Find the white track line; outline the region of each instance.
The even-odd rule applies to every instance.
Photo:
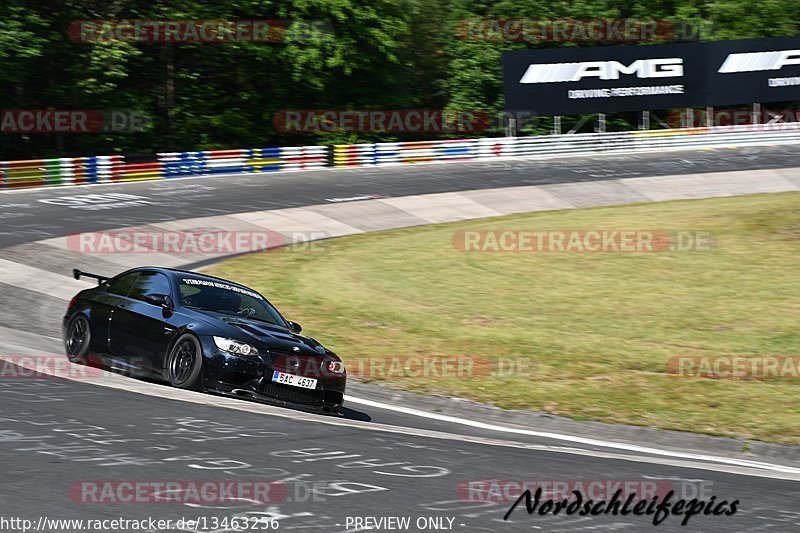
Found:
[[[720,463],[736,466],[767,469],[773,471],[796,473],[800,474],[800,468],[796,468],[760,462],[700,454],[696,454],[672,451],[649,447],[547,432],[502,426],[452,416],[433,413],[410,408],[397,406],[355,397],[347,395],[347,402],[410,415],[492,431],[560,440],[566,442],[668,457]]]

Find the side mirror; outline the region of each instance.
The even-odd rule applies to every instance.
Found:
[[[162,307],[166,309],[171,309],[171,299],[169,295],[161,294],[152,294],[144,296],[144,300],[149,303],[158,306]]]
[[[299,334],[302,330],[302,329],[301,325],[297,323],[292,321],[288,321],[289,330],[294,333]]]

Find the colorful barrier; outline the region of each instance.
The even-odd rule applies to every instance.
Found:
[[[638,151],[694,149],[717,146],[792,143],[800,143],[800,130],[795,122],[756,126],[749,125],[683,129],[552,135],[520,137],[493,138],[339,145],[333,146],[333,164],[340,167],[374,165],[385,165],[482,160],[500,157],[532,158],[537,157],[554,157],[609,152],[622,153]]]
[[[174,152],[172,153],[166,153],[158,154],[159,160],[162,164],[163,174],[166,178],[194,175],[202,173],[203,163],[202,152]]]
[[[94,156],[78,158],[65,158],[0,162],[0,188],[15,188],[98,183],[112,181],[124,164],[124,156]]]
[[[164,177],[173,177],[210,174],[262,172],[276,172],[284,170],[303,170],[328,166],[328,158],[329,148],[325,146],[305,146],[303,147],[281,147],[269,148],[160,153],[157,158],[163,165]]]
[[[156,161],[142,162],[125,162],[124,156],[96,156],[80,158],[67,158],[0,162],[0,188],[27,187],[149,180],[187,176],[236,173],[257,173],[290,170],[305,170],[330,166],[328,146],[303,146],[299,147],[287,147],[159,153]]]
[[[83,164],[80,169],[82,183],[106,183],[118,180],[125,165],[125,157],[120,155],[112,156],[95,156],[86,158],[82,158]]]
[[[366,144],[334,145],[333,150],[333,166],[358,166],[376,164],[376,144],[372,143]]]
[[[150,162],[148,163],[128,163],[120,167],[119,172],[113,179],[113,181],[138,181],[160,179],[164,177],[162,162]]]
[[[243,163],[244,167],[242,172],[276,172],[281,170],[282,166],[285,162],[281,160],[281,148],[265,148],[263,149],[256,149],[248,150],[243,156]]]
[[[281,169],[313,169],[328,166],[330,149],[326,146],[305,146],[303,147],[296,147],[280,148]]]
[[[626,153],[638,151],[694,149],[721,146],[800,143],[800,129],[796,123],[777,123],[762,125],[726,126],[722,127],[535,136],[353,144],[349,145],[286,147],[158,153],[156,162],[126,162],[124,156],[101,156],[0,162],[0,188],[51,186],[159,179],[188,176],[240,173],[262,173],[313,169],[329,166],[344,167],[486,160],[499,157],[538,158],[600,153]]]
[[[485,138],[481,139],[467,139],[415,142],[404,142],[340,145],[333,146],[333,166],[353,166],[407,164],[433,162],[454,162],[505,156],[520,155],[530,151],[524,148],[524,143],[529,139],[542,139],[540,138]]]

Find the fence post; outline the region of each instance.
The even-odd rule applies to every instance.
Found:
[[[516,122],[515,118],[507,117],[507,137],[515,137],[517,132],[516,131]]]
[[[597,132],[602,133],[606,132],[606,114],[604,113],[598,113],[598,119],[595,130]]]

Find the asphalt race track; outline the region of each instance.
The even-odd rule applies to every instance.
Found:
[[[652,516],[527,515],[523,504],[503,520],[514,499],[501,496],[485,501],[467,501],[464,484],[481,480],[628,480],[674,490],[677,497],[740,501],[734,516],[693,516],[684,527],[679,516],[667,516],[657,531],[791,531],[800,529],[800,514],[796,509],[800,461],[775,451],[774,457],[743,460],[719,439],[663,434],[638,442],[634,437],[615,439],[594,425],[542,420],[542,427],[566,435],[563,439],[546,436],[529,424],[502,424],[502,412],[479,424],[477,407],[458,419],[435,415],[437,399],[399,406],[426,410],[431,416],[387,408],[391,394],[358,385],[350,391],[368,401],[349,404],[344,418],[324,417],[236,400],[176,390],[115,375],[107,387],[80,380],[4,377],[0,382],[0,458],[3,462],[2,515],[31,519],[145,518],[206,519],[205,527],[169,527],[167,531],[242,531],[242,527],[212,527],[213,518],[271,518],[281,531],[369,531],[360,517],[411,517],[410,531],[646,531],[653,527]],[[359,197],[387,197],[515,186],[604,180],[617,178],[797,167],[800,147],[782,146],[598,157],[315,171],[297,173],[229,176],[0,193],[0,248],[73,233],[195,217],[338,202]],[[85,487],[136,481],[273,481],[269,504],[246,498],[215,504],[184,502],[123,503],[107,499],[93,503]],[[43,353],[59,353],[57,326],[16,304],[0,310],[0,322]],[[129,207],[92,210],[76,209],[69,197],[100,192],[131,195]],[[6,301],[14,297],[11,286],[1,285]],[[1,524],[1,531],[21,531]],[[431,519],[419,527],[417,519]]]
[[[2,419],[0,449],[5,462],[3,505],[6,515],[36,518],[39,513],[51,518],[128,517],[271,516],[280,518],[280,530],[346,532],[346,517],[381,515],[454,518],[454,531],[643,531],[652,527],[647,517],[530,517],[519,508],[508,523],[501,520],[511,503],[460,501],[459,483],[488,479],[611,479],[634,480],[643,478],[675,486],[679,495],[685,482],[689,498],[704,487],[721,499],[740,499],[742,510],[732,517],[692,517],[689,528],[680,528],[677,517],[668,517],[657,529],[667,531],[755,531],[771,522],[778,532],[796,523],[796,482],[747,477],[618,460],[604,459],[343,428],[187,404],[71,382],[41,383],[30,380],[21,383],[3,382],[4,414]],[[70,488],[87,480],[215,480],[279,480],[286,485],[286,494],[277,495],[275,504],[257,505],[244,501],[221,505],[75,503],[68,495]],[[44,397],[30,393],[47,387]]]

